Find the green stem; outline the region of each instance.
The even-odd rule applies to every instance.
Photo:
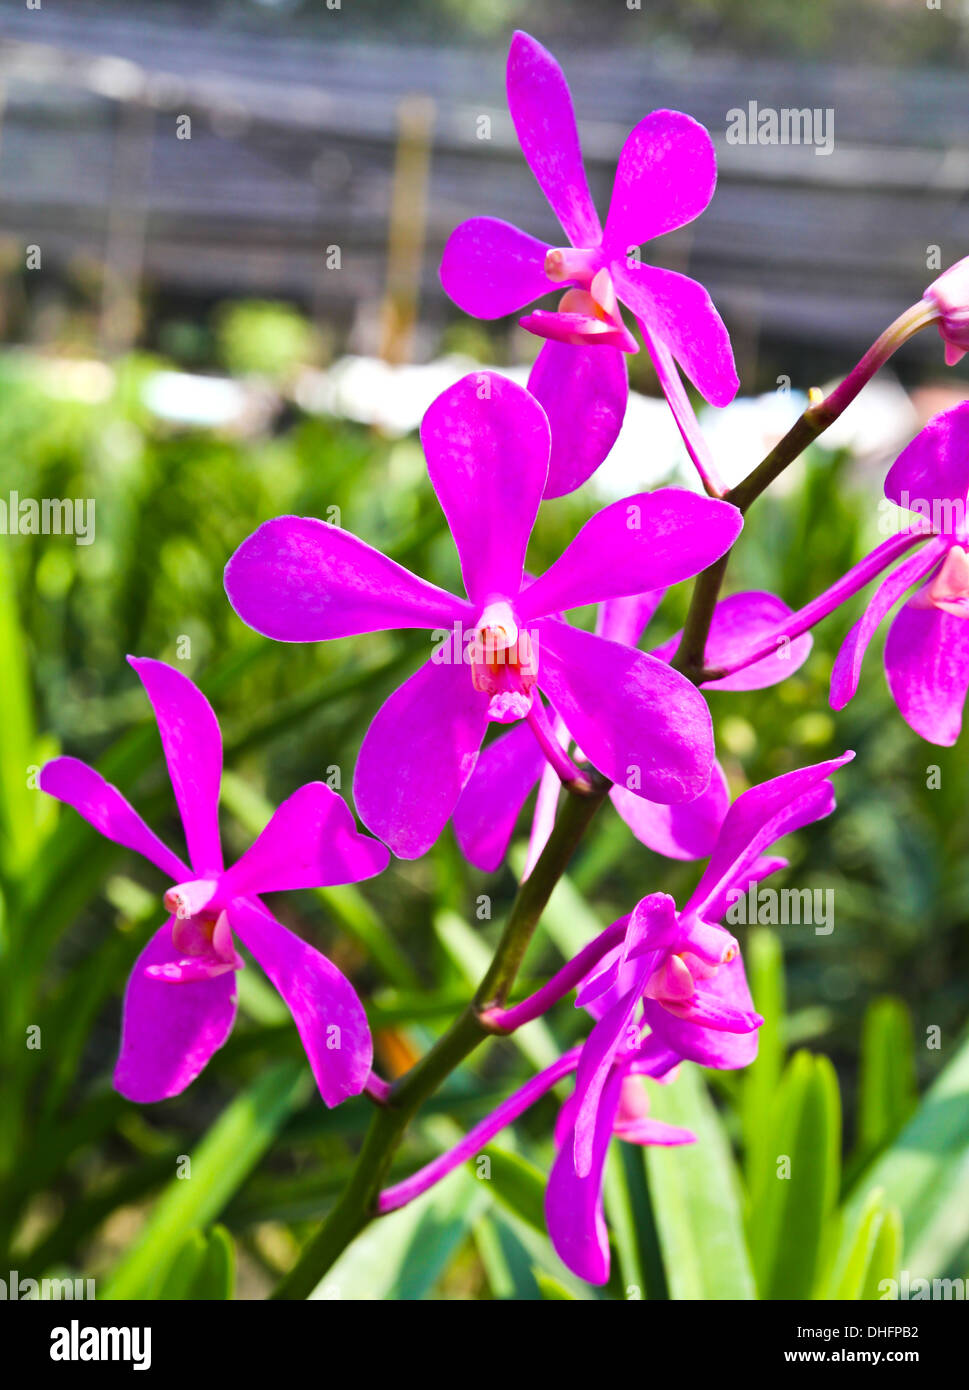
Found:
[[[412,1069],[394,1083],[384,1104],[375,1112],[348,1185],[318,1231],[305,1246],[296,1265],[273,1292],[273,1299],[299,1300],[307,1298],[350,1243],[377,1216],[377,1203],[395,1152],[416,1112],[465,1058],[496,1031],[481,1018],[485,1010],[505,1004],[542,913],[584,833],[609,790],[610,783],[594,773],[588,787],[567,784],[565,800],[550,837],[529,878],[520,886],[492,962],[474,997],[454,1023]]]

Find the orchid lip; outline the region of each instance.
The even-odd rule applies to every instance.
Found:
[[[215,879],[200,879],[176,885],[166,891],[163,901],[167,910],[180,920],[185,920],[199,915],[208,908],[212,912],[212,902],[219,881]]]

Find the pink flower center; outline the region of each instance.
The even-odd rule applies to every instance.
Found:
[[[727,936],[719,961],[706,959],[688,950],[669,955],[651,977],[646,986],[644,993],[676,1016],[686,1018],[690,1016],[692,1002],[696,992],[696,981],[712,978],[722,966],[735,959],[739,948],[733,938]]]
[[[488,605],[479,619],[470,649],[472,681],[475,689],[491,696],[488,708],[488,718],[496,722],[506,723],[526,717],[530,710],[533,698],[532,689],[537,678],[538,668],[537,637],[519,626],[511,607],[504,599]]]
[[[959,618],[969,618],[969,556],[961,545],[954,545],[949,550],[939,570],[928,586],[921,591],[915,602],[916,606],[932,607]]]

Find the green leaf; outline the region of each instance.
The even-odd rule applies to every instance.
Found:
[[[764,1152],[752,1180],[747,1226],[760,1297],[767,1299],[811,1298],[829,1250],[828,1230],[837,1197],[840,1173],[840,1099],[836,1075],[829,1059],[799,1051],[788,1066],[768,1118],[772,1152]]]
[[[884,1282],[890,1280],[899,1281],[903,1244],[903,1230],[901,1216],[894,1207],[886,1207],[880,1227],[877,1235],[863,1286],[858,1296],[863,1301],[881,1301],[885,1296]]]
[[[905,1235],[904,1264],[916,1278],[944,1277],[951,1262],[969,1238],[969,1038],[964,1039],[952,1061],[942,1071],[897,1139],[873,1164],[850,1197],[848,1215],[856,1220],[874,1188],[883,1189],[886,1202],[898,1209]]]
[[[232,1300],[235,1284],[235,1249],[232,1239],[225,1227],[218,1225],[210,1230],[204,1257],[193,1284],[192,1295],[193,1299],[227,1301]]]
[[[182,1301],[195,1297],[194,1287],[207,1251],[207,1242],[199,1231],[191,1231],[177,1248],[170,1262],[168,1270],[159,1285],[156,1297],[164,1301]]]
[[[482,1152],[490,1159],[490,1179],[487,1189],[516,1215],[541,1234],[546,1234],[544,1207],[546,1180],[538,1168],[519,1155],[489,1144]]]
[[[785,996],[782,949],[777,934],[762,926],[750,932],[744,953],[749,985],[755,1007],[765,1020],[759,1031],[757,1058],[743,1071],[740,1092],[740,1110],[745,1153],[745,1167],[748,1183],[754,1173],[761,1171],[767,1161],[771,1137],[769,1117],[783,1068],[785,1051],[782,1031],[785,1012]]]
[[[257,1164],[286,1118],[309,1093],[309,1079],[302,1063],[286,1062],[269,1069],[246,1091],[239,1095],[226,1109],[204,1137],[191,1161],[191,1177],[175,1178],[159,1197],[146,1223],[111,1274],[100,1296],[107,1299],[143,1299],[155,1296],[154,1291],[163,1284],[180,1244],[190,1231],[214,1219]]]
[[[859,1161],[867,1161],[894,1139],[911,1115],[917,1103],[913,1033],[909,1010],[902,1000],[890,997],[873,1000],[866,1012],[863,1025],[860,1077],[857,1148]]]
[[[670,1296],[676,1299],[753,1299],[756,1295],[742,1223],[739,1181],[729,1143],[698,1068],[685,1062],[673,1084],[650,1088],[651,1112],[655,1118],[693,1131],[697,1143],[672,1147],[655,1146],[645,1149],[645,1161],[659,1240]]]
[[[575,1295],[568,1290],[560,1281],[536,1268],[533,1272],[543,1300],[575,1300]]]

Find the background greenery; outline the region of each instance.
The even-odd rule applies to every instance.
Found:
[[[345,1180],[370,1109],[364,1098],[327,1113],[317,1096],[287,1013],[251,961],[240,977],[240,1022],[231,1040],[183,1097],[150,1108],[131,1105],[110,1090],[124,980],[141,943],[161,918],[159,875],[33,789],[36,766],[60,749],[97,764],[176,848],[181,840],[154,725],[124,657],[129,652],[174,661],[209,693],[225,733],[224,829],[230,849],[241,849],[294,786],[338,765],[347,791],[360,738],[380,701],[424,656],[420,635],[379,634],[316,647],[280,646],[254,636],[232,613],[221,589],[224,560],[261,519],[287,511],[320,515],[338,506],[342,524],[439,584],[458,586],[457,563],[415,439],[396,441],[288,408],[272,430],[246,438],[163,425],[145,409],[140,388],[160,362],[134,356],[117,364],[105,394],[85,402],[70,364],[13,355],[0,362],[0,457],[5,488],[30,497],[95,497],[97,542],[78,547],[69,536],[0,539],[0,1019],[3,1073],[0,1094],[0,1267],[29,1275],[94,1274],[101,1296],[258,1297],[270,1290]],[[608,1297],[878,1296],[878,1281],[905,1267],[920,1278],[967,1273],[969,1259],[969,1049],[958,1050],[967,1005],[965,746],[939,751],[916,738],[895,713],[873,650],[856,701],[836,718],[826,706],[831,659],[854,612],[833,615],[818,631],[811,660],[779,689],[711,698],[720,754],[735,789],[853,747],[858,760],[837,776],[838,814],[792,839],[786,884],[835,890],[834,933],[818,937],[810,926],[741,931],[757,1004],[767,1017],[759,1061],[742,1076],[706,1076],[687,1066],[674,1087],[652,1088],[654,1113],[698,1130],[698,1146],[664,1152],[613,1145],[606,1195],[616,1249]],[[471,994],[515,888],[510,868],[488,880],[463,863],[449,830],[425,860],[397,864],[372,884],[280,899],[279,914],[351,975],[369,1006],[381,1071],[392,1076],[417,1057]],[[543,1234],[541,1198],[556,1100],[551,1096],[496,1142],[488,1181],[467,1170],[370,1231],[323,1283],[322,1297],[562,1298],[598,1296],[565,1273]],[[790,495],[756,505],[728,587],[770,587],[795,607],[832,581],[877,539],[874,489],[859,490],[849,458],[818,450],[793,467]],[[689,892],[698,868],[667,863],[638,845],[607,807],[550,906],[525,966],[534,982],[647,891]],[[482,1048],[427,1109],[398,1158],[400,1175],[426,1161],[582,1032],[582,1020],[567,1004],[515,1037]],[[221,353],[237,370],[285,377],[302,335],[246,309],[221,320]],[[586,490],[544,506],[529,565],[538,569],[557,555],[595,504]],[[656,620],[657,641],[680,625],[688,592],[673,592]],[[476,920],[479,894],[492,896],[492,920]],[[791,1180],[776,1180],[777,1155],[792,1158]]]

